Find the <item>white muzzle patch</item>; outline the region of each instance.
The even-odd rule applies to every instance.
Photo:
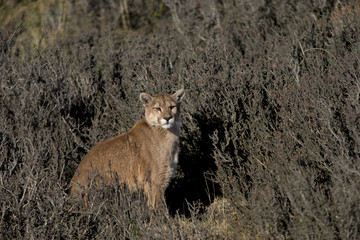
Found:
[[[164,119],[161,119],[161,127],[165,129],[168,129],[172,127],[174,123],[174,118],[172,118],[168,121]]]

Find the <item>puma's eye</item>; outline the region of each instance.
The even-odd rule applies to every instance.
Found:
[[[170,106],[169,109],[172,110],[177,106]]]
[[[159,107],[158,107],[153,108],[157,111],[161,112],[161,108]]]

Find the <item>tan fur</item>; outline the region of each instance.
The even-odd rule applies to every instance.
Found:
[[[106,183],[109,183],[115,179],[120,179],[121,182],[125,182],[132,190],[139,189],[143,189],[148,199],[148,205],[154,207],[164,203],[164,192],[177,166],[179,149],[180,121],[180,103],[184,95],[184,90],[180,89],[172,95],[166,94],[160,94],[152,96],[146,93],[140,94],[140,100],[144,103],[145,111],[145,118],[137,122],[128,132],[99,143],[93,147],[80,163],[71,181],[72,187],[70,193],[78,192],[82,189],[87,189],[91,183],[91,179],[94,179],[93,173],[98,172],[96,177],[101,175]]]

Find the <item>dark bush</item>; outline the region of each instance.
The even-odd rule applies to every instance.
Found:
[[[268,239],[358,239],[360,235],[360,140],[359,21],[360,8],[359,3],[331,1],[132,1],[65,1],[56,1],[37,12],[43,24],[35,24],[30,17],[41,1],[26,5],[24,1],[10,1],[14,10],[21,7],[24,14],[1,19],[0,42],[1,113],[0,118],[0,239]],[[138,97],[141,92],[172,92],[182,86],[187,90],[183,107],[180,162],[175,176],[166,192],[167,209],[151,210],[147,208],[142,192],[131,193],[123,186],[109,188],[98,186],[90,190],[89,207],[68,195],[69,182],[81,158],[98,142],[126,131],[143,116],[143,108]],[[60,3],[65,3],[63,24],[55,25],[60,13],[55,10]]]

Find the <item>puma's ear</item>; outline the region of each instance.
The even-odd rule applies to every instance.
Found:
[[[183,88],[182,88],[178,90],[173,94],[173,98],[177,101],[176,102],[180,103],[185,95],[185,92]]]
[[[140,99],[144,104],[146,106],[150,104],[152,100],[152,98],[149,94],[145,93],[141,93],[140,95]]]

